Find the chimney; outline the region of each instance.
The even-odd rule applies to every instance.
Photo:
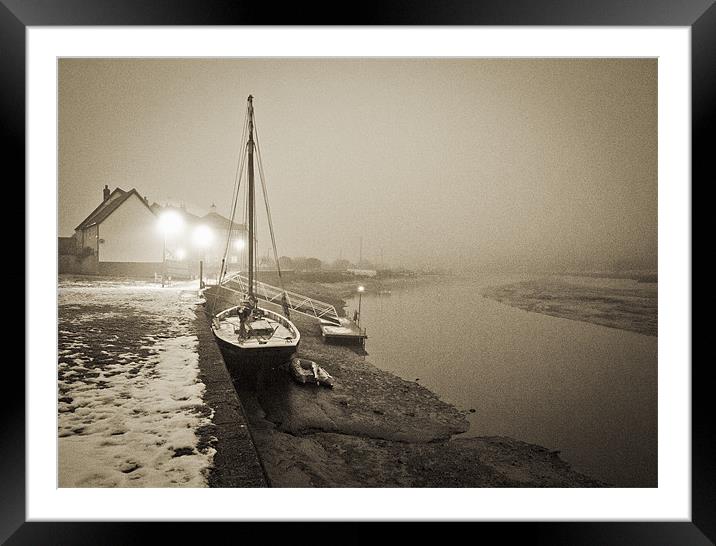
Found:
[[[105,185],[103,191],[103,201],[107,201],[109,198],[111,193],[108,187],[108,185]]]

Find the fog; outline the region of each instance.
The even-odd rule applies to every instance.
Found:
[[[655,268],[657,247],[657,62],[653,59],[536,60],[474,59],[117,60],[64,59],[59,62],[59,235],[67,236],[100,202],[104,184],[137,190],[151,202],[185,204],[189,211],[204,215],[213,201],[221,214],[229,214],[247,95],[253,95],[279,255],[358,260],[361,237],[364,258],[391,265],[469,268],[602,268],[618,262]]]

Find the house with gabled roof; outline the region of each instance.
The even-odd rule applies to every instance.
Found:
[[[149,276],[161,271],[163,256],[163,240],[156,227],[156,215],[147,202],[134,188],[126,191],[118,187],[111,192],[106,184],[103,190],[103,200],[75,229],[74,239],[76,240],[77,252],[80,267],[78,272],[103,275],[145,275]]]
[[[240,266],[239,255],[247,240],[246,227],[217,213],[213,203],[207,215],[199,216],[188,212],[185,206],[150,204],[146,197],[142,197],[135,188],[127,191],[118,187],[111,191],[105,184],[101,203],[76,227],[73,237],[58,237],[59,272],[117,276],[142,276],[149,277],[161,274],[164,269],[171,275],[178,277],[196,275],[199,261],[204,261],[204,272],[218,272],[229,234],[234,244],[229,247],[228,266]],[[159,229],[158,220],[163,213],[170,210],[182,217],[182,231],[165,239]],[[199,246],[193,237],[197,228],[210,231],[210,240]],[[166,267],[163,261],[166,256]]]

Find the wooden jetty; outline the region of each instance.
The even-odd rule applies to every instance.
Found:
[[[365,340],[368,337],[365,329],[361,329],[360,326],[353,321],[344,317],[340,317],[338,326],[333,322],[325,320],[320,320],[320,327],[323,338],[325,342],[360,345],[361,347],[365,347]]]

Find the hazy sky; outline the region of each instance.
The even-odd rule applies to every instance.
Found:
[[[364,258],[378,259],[382,250],[387,264],[466,265],[477,264],[544,265],[607,261],[637,257],[655,264],[657,245],[657,60],[317,59],[295,60],[104,60],[66,59],[59,62],[59,232],[67,236],[101,200],[102,186],[136,188],[151,201],[185,203],[190,211],[204,215],[213,201],[228,216],[247,96],[253,94],[278,248],[281,255],[357,259],[362,235]]]

